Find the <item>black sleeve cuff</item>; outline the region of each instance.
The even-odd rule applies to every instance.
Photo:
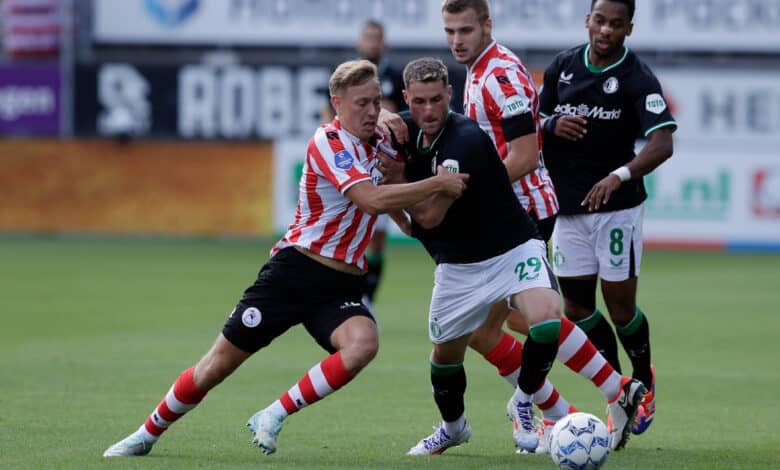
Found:
[[[536,124],[532,112],[528,112],[501,121],[501,126],[504,133],[505,140],[508,142],[516,138],[536,133]]]
[[[544,133],[550,136],[553,136],[555,132],[555,128],[557,121],[561,114],[555,114],[548,117],[545,121],[543,128]]]

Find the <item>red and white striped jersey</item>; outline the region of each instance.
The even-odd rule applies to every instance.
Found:
[[[370,142],[364,142],[341,127],[337,117],[333,122],[321,126],[309,141],[299,186],[299,197],[294,221],[284,236],[271,250],[272,256],[280,250],[290,246],[302,247],[320,255],[355,265],[362,269],[366,269],[365,251],[373,234],[376,217],[365,213],[344,194],[348,189],[359,182],[372,181],[375,185],[383,176],[375,167],[377,152],[381,151],[395,158],[397,154],[391,145],[390,137],[377,129]]]
[[[466,83],[464,91],[464,113],[478,123],[482,129],[490,135],[502,159],[506,159],[510,151],[510,146],[502,126],[502,121],[526,113],[532,113],[540,149],[542,144],[538,111],[538,94],[532,78],[525,66],[509,49],[493,41],[467,70]],[[515,193],[525,209],[533,214],[540,220],[553,216],[558,212],[558,204],[554,188],[540,153],[539,168],[513,183]]]

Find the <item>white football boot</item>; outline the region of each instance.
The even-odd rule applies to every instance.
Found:
[[[253,442],[260,447],[263,453],[267,455],[273,454],[277,449],[277,437],[282,428],[283,418],[275,415],[270,412],[265,410],[261,410],[250,418],[246,424],[253,436]]]
[[[153,445],[156,441],[149,440],[146,432],[143,426],[136,431],[122,440],[112,445],[103,453],[103,457],[138,456],[147,455],[151,450]]]
[[[418,444],[413,447],[408,451],[407,455],[437,455],[442,453],[448,449],[467,442],[471,438],[472,431],[467,421],[461,430],[456,434],[452,436],[448,435],[444,430],[443,423],[439,428],[434,427],[434,433],[418,442]]]

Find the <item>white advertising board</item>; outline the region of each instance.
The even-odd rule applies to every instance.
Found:
[[[96,41],[114,43],[292,45],[315,45],[348,46],[354,44],[361,23],[369,18],[379,19],[386,25],[389,42],[398,46],[427,48],[445,46],[438,0],[99,0],[93,0],[93,30]],[[628,43],[634,47],[675,50],[723,50],[780,51],[780,0],[647,0],[638,2],[634,32]],[[583,21],[591,2],[584,0],[491,0],[495,36],[505,43],[517,47],[565,48],[587,40]]]
[[[718,245],[726,247],[772,246],[780,249],[780,152],[776,149],[768,149],[764,152],[750,151],[718,151],[693,145],[677,144],[674,156],[645,179],[649,197],[645,205],[644,239],[652,243],[669,244]]]
[[[702,69],[698,68],[680,70],[658,69],[656,73],[663,87],[673,114],[679,125],[675,136],[676,140],[722,148],[727,145],[735,148],[760,150],[780,147],[780,72],[756,70],[731,70],[723,68]]]
[[[645,205],[644,238],[647,243],[658,246],[695,246],[734,249],[780,249],[780,152],[774,151],[741,153],[704,151],[698,146],[681,144],[676,147],[674,156],[645,179],[649,195]],[[294,218],[298,193],[298,182],[307,144],[306,140],[278,140],[274,147],[274,231],[283,234]],[[391,222],[393,236],[403,236]]]

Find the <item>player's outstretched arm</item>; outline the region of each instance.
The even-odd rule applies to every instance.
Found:
[[[439,225],[443,220],[450,207],[456,199],[443,193],[439,193],[428,198],[406,209],[415,222],[425,229],[430,229]],[[445,171],[443,167],[439,165],[438,170],[439,175]]]
[[[581,206],[587,206],[589,211],[597,210],[609,201],[610,195],[619,188],[622,183],[633,178],[638,178],[650,173],[673,154],[672,129],[661,128],[650,135],[647,143],[636,157],[626,165],[615,170],[593,186],[582,202]]]
[[[368,180],[357,183],[348,189],[345,195],[363,211],[371,215],[375,215],[404,209],[420,202],[436,194],[446,195],[453,199],[459,198],[466,187],[469,175],[464,173],[451,173],[440,167],[437,175],[418,181],[410,183],[376,186]]]

